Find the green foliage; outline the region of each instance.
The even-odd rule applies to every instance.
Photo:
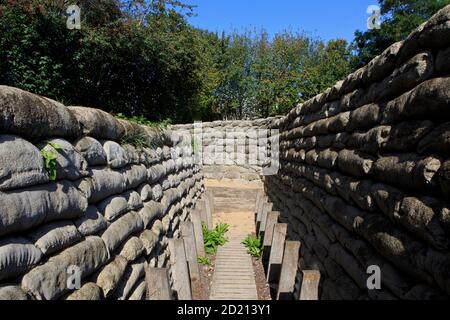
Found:
[[[207,254],[215,254],[217,250],[218,246],[224,245],[227,241],[225,234],[228,231],[229,225],[225,224],[220,224],[216,226],[213,230],[209,230],[205,224],[202,224],[202,228],[204,241],[205,250]]]
[[[211,260],[207,257],[198,257],[198,262],[200,265],[211,266]]]
[[[172,120],[171,119],[167,119],[155,122],[156,121],[151,121],[149,120],[145,117],[141,115],[139,116],[132,116],[130,117],[126,116],[122,113],[119,113],[115,115],[116,117],[123,120],[127,120],[134,123],[147,126],[162,129],[168,128],[167,127],[172,124]]]
[[[246,246],[247,250],[248,253],[252,256],[257,258],[261,257],[262,251],[262,241],[260,236],[257,237],[249,235],[246,238],[242,243]]]
[[[449,4],[450,0],[379,0],[382,16],[382,23],[380,29],[376,29],[364,31],[359,30],[355,32],[355,39],[352,46],[358,52],[352,60],[352,64],[355,69],[366,64],[377,55],[381,53],[392,44],[398,41],[404,40],[414,29],[427,20],[440,9]]]
[[[55,181],[56,179],[56,163],[57,155],[58,157],[57,151],[61,149],[59,145],[53,142],[47,142],[46,146],[40,151],[42,156],[44,160],[44,167],[46,171],[49,176],[50,181]]]

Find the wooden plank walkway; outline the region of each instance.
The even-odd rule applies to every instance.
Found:
[[[210,300],[258,300],[257,290],[251,256],[247,252],[245,246],[241,243],[247,235],[240,233],[226,233],[229,240],[224,246],[218,248],[216,259],[216,266],[211,289]]]

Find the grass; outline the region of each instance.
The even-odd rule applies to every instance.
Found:
[[[58,150],[61,150],[61,147],[57,144],[53,142],[47,142],[45,147],[40,150],[40,152],[44,160],[44,167],[49,177],[50,181],[55,181],[56,179],[56,161],[58,154]],[[52,148],[47,148],[49,146]]]
[[[198,257],[198,262],[200,265],[211,266],[211,262],[210,258],[206,257]]]
[[[246,237],[246,239],[241,243],[244,244],[247,249],[247,252],[252,256],[258,258],[260,258],[262,253],[262,241],[260,236],[256,237],[250,235]]]
[[[228,231],[229,225],[225,224],[220,224],[216,226],[213,230],[209,230],[205,224],[202,224],[202,228],[205,248],[206,254],[215,254],[218,247],[224,245],[228,241],[225,236],[225,233]]]
[[[168,119],[156,122],[151,121],[141,115],[140,116],[136,116],[128,117],[121,113],[119,113],[115,115],[115,116],[120,119],[129,121],[135,123],[151,127],[163,129],[167,128],[171,123],[172,125],[172,120]]]

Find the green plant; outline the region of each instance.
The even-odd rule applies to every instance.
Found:
[[[248,253],[252,256],[257,258],[261,257],[262,251],[262,244],[261,237],[259,236],[257,237],[249,235],[246,238],[242,243],[246,246],[247,250]]]
[[[161,121],[155,122],[149,120],[143,116],[142,115],[138,116],[126,117],[123,113],[119,113],[115,115],[117,116],[116,117],[120,119],[129,121],[134,123],[143,125],[156,128],[163,129],[167,128],[171,123],[172,125],[172,120],[170,119],[166,119]]]
[[[61,149],[61,148],[57,143],[51,142],[47,142],[46,146],[40,150],[41,154],[44,160],[44,166],[46,171],[49,176],[50,181],[55,181],[56,179],[56,167],[57,151]]]
[[[217,247],[220,246],[224,245],[227,241],[225,237],[225,233],[228,231],[229,225],[225,224],[220,224],[216,226],[213,230],[208,230],[207,226],[204,224],[202,224],[203,235],[204,239],[205,250],[207,254],[215,254],[217,250]]]
[[[198,259],[197,259],[199,264],[207,266],[210,266],[211,264],[211,260],[207,257],[198,257]]]

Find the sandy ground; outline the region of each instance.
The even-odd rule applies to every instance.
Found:
[[[230,226],[229,230],[229,234],[240,234],[247,235],[252,233],[255,231],[254,212],[235,212],[227,213],[219,212],[214,214],[213,219],[215,225],[222,223],[226,223]]]

